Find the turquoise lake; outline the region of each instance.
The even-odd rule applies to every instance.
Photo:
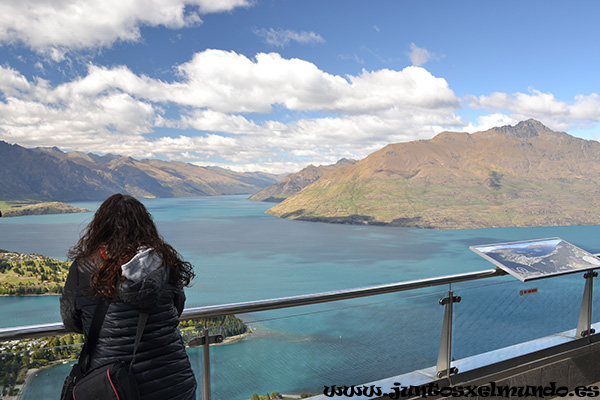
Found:
[[[600,226],[480,229],[476,230],[437,230],[324,224],[284,220],[264,214],[271,204],[246,201],[246,195],[144,200],[164,238],[195,266],[196,280],[186,291],[188,307],[230,303],[345,289],[489,269],[495,267],[469,250],[469,246],[520,240],[559,237],[592,253],[600,253]],[[436,364],[444,308],[437,303],[449,288],[445,286],[354,300],[241,315],[254,332],[239,343],[211,347],[212,399],[248,399],[254,392],[320,393],[325,386],[361,384]],[[525,283],[509,276],[456,284],[451,287],[463,300],[455,306],[453,342],[453,357],[457,359],[554,333],[576,328],[585,279],[579,273]],[[64,260],[69,247],[75,243],[93,214],[76,214],[0,218],[0,248],[11,251],[40,254]],[[0,297],[0,327],[59,322],[58,296]],[[21,399],[29,400],[57,399],[69,365],[62,365],[41,371],[27,387]],[[189,349],[188,353],[201,385],[201,349]],[[73,205],[95,209],[100,203],[85,202]],[[520,296],[520,290],[538,288],[535,294]],[[598,321],[599,313],[594,309],[594,321]]]

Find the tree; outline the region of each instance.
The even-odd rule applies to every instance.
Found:
[[[23,384],[25,380],[25,378],[27,371],[28,370],[24,369],[20,371],[16,381],[16,384]]]
[[[9,263],[3,260],[0,260],[0,273],[4,273],[6,271],[11,267]]]

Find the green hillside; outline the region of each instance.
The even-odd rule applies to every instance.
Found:
[[[0,295],[28,295],[51,294],[61,294],[67,276],[70,263],[53,259],[39,255],[31,254],[22,254],[0,250]]]
[[[285,218],[325,222],[453,229],[520,226],[586,225],[600,223],[600,143],[575,138],[565,133],[553,132],[538,122],[530,120],[513,127],[503,127],[473,134],[445,132],[430,140],[389,145],[353,165],[344,167],[327,174],[300,192],[267,211],[270,214]]]

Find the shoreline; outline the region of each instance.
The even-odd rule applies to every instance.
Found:
[[[217,343],[212,343],[211,346],[218,346],[235,344],[240,342],[252,334],[254,333],[249,327],[247,332],[237,335],[231,336],[224,338],[223,342]],[[185,342],[186,348],[187,349],[201,348],[203,345],[190,345],[189,342],[193,341],[202,337],[201,332],[198,331],[199,335]]]
[[[63,294],[61,293],[44,293],[42,294],[25,294],[21,295],[9,294],[0,294],[0,297],[32,297],[51,296],[59,296]]]
[[[12,396],[8,395],[4,396],[4,400],[16,400],[20,399],[24,392],[27,386],[39,373],[43,371],[57,366],[61,364],[67,364],[72,361],[76,362],[76,360],[63,359],[54,361],[43,367],[39,368],[32,368],[27,370],[26,375],[22,384],[15,385],[14,388],[19,389],[18,395]]]
[[[224,345],[234,344],[239,342],[243,340],[247,337],[254,333],[252,331],[249,327],[248,331],[242,334],[231,336],[226,338],[220,343],[214,344],[215,346]]]
[[[235,318],[236,316],[246,328],[246,332],[241,334],[232,336],[225,338],[223,342],[216,345],[222,345],[235,344],[240,342],[247,338],[256,333],[255,330],[251,326],[248,321],[244,320],[244,318],[234,314]]]

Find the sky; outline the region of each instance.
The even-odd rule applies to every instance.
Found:
[[[481,131],[533,118],[551,128],[588,140],[600,140],[600,1],[500,0],[45,0],[1,0],[0,5],[0,140],[30,148],[55,146],[64,151],[77,151],[187,162],[203,166],[217,166],[238,171],[295,172],[309,165],[330,165],[342,158],[361,159],[388,144],[431,138],[443,131]]]

